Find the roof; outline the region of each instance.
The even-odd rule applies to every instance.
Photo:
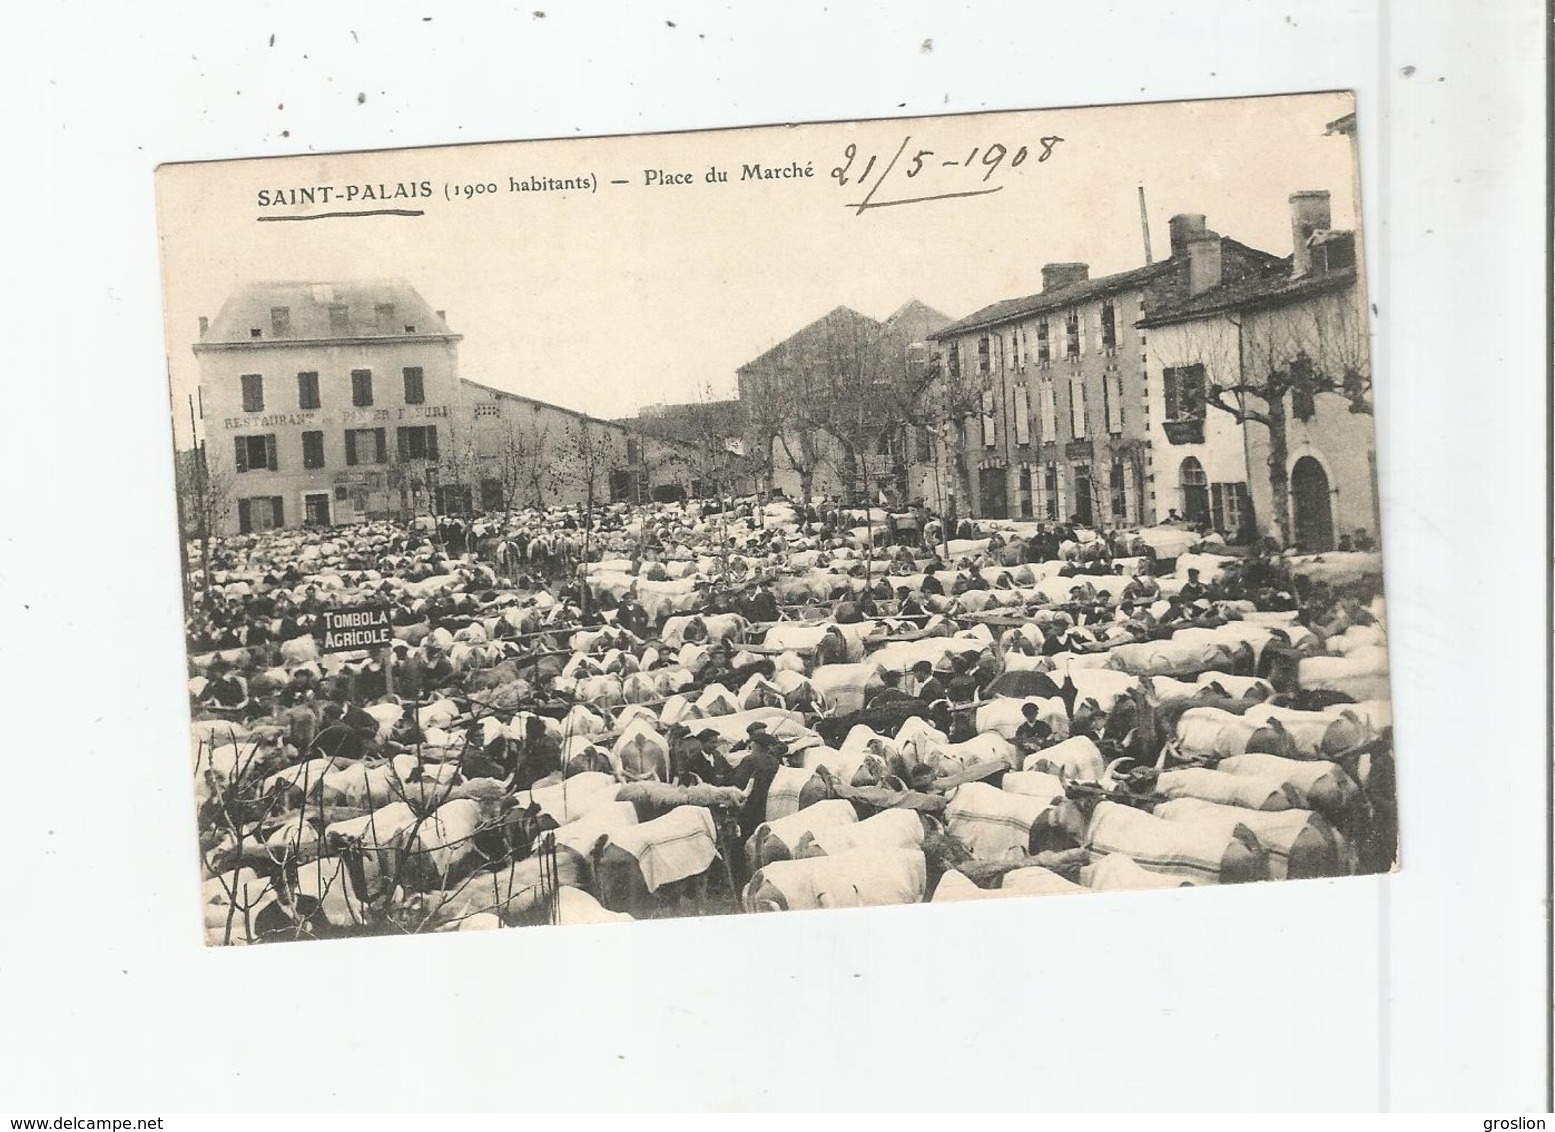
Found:
[[[1349,267],[1297,277],[1290,276],[1291,259],[1282,260],[1284,271],[1277,275],[1272,273],[1211,289],[1179,303],[1157,309],[1136,324],[1141,327],[1168,325],[1228,311],[1265,308],[1332,291],[1356,283],[1356,269]]]
[[[829,328],[860,326],[875,329],[880,327],[880,323],[845,306],[839,306],[792,334],[754,359],[739,367],[737,372],[761,368],[784,357],[797,343],[822,334]]]
[[[1170,257],[1155,263],[991,304],[931,334],[932,339],[941,341],[959,334],[992,327],[1048,310],[1064,308],[1102,296],[1143,287],[1177,271],[1186,261],[1185,257]],[[1221,237],[1222,251],[1235,251],[1256,261],[1277,262],[1276,257],[1227,237]]]
[[[459,340],[442,317],[404,279],[332,281],[269,281],[244,284],[232,293],[193,348],[270,345],[280,341],[288,343],[395,338]],[[333,308],[345,308],[345,324],[336,325]],[[282,323],[272,316],[283,308],[286,314]]]
[[[698,447],[695,443],[682,437],[666,434],[657,430],[644,430],[637,427],[638,422],[634,419],[610,420],[596,417],[578,410],[477,382],[467,378],[460,378],[461,384],[493,395],[497,398],[523,402],[531,406],[557,412],[585,422],[628,431],[641,431],[662,440],[691,447]]]
[[[886,333],[903,337],[909,343],[929,340],[933,334],[953,321],[946,315],[915,298],[905,303],[885,319],[882,325]]]

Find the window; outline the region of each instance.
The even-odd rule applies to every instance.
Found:
[[[332,335],[339,336],[349,335],[351,330],[349,307],[343,304],[331,304],[329,308],[330,331]]]
[[[1210,518],[1209,493],[1206,474],[1200,462],[1195,457],[1188,457],[1181,463],[1179,471],[1179,483],[1183,503],[1182,516],[1193,523],[1208,522]]]
[[[1037,360],[1039,364],[1051,362],[1050,336],[1049,319],[1043,318],[1037,322]]]
[[[1073,472],[1074,480],[1074,516],[1081,525],[1090,526],[1094,524],[1094,510],[1093,506],[1091,470],[1088,465],[1076,465]]]
[[[1056,443],[1058,438],[1058,424],[1055,389],[1051,380],[1044,380],[1039,389],[1042,432],[1042,440],[1047,443]]]
[[[1251,507],[1246,484],[1241,482],[1216,483],[1211,486],[1211,507],[1213,525],[1232,542],[1244,541],[1244,527],[1250,525]]]
[[[399,460],[438,460],[438,452],[435,426],[412,426],[397,429],[397,447]]]
[[[325,466],[323,431],[303,431],[302,436],[303,463],[304,469],[319,469]]]
[[[982,393],[981,397],[982,409],[982,429],[983,443],[985,447],[993,447],[997,444],[996,425],[996,411],[997,405],[994,392],[990,390]]]
[[[1019,369],[1022,363],[1021,342],[1021,333],[1018,327],[1011,333],[1010,340],[1010,356],[1013,358],[1015,367]]]
[[[990,338],[986,335],[982,335],[978,343],[978,373],[985,374],[990,373]]]
[[[947,369],[950,377],[958,379],[961,375],[961,363],[959,343],[954,342],[949,345],[947,356]]]
[[[931,462],[934,458],[932,436],[927,428],[921,426],[915,429],[915,456],[916,462],[923,463]]]
[[[372,373],[370,369],[356,369],[351,371],[352,389],[352,401],[354,406],[361,407],[371,406],[373,402],[373,388]]]
[[[261,412],[264,408],[263,379],[261,375],[255,374],[245,374],[240,377],[241,386],[242,406],[245,413]]]
[[[1056,463],[1049,463],[1044,467],[1043,490],[1045,517],[1052,522],[1060,519],[1061,509],[1060,505],[1058,469]]]
[[[1205,367],[1201,364],[1179,367],[1168,367],[1163,370],[1163,389],[1165,400],[1165,420],[1202,419],[1204,415],[1206,391]]]
[[[875,455],[882,457],[891,457],[893,446],[893,433],[891,429],[886,429],[881,431],[877,438],[875,449]]]
[[[1085,387],[1083,378],[1076,378],[1070,381],[1070,402],[1071,436],[1077,439],[1082,439],[1087,435],[1086,428],[1086,404]]]
[[[1114,350],[1117,346],[1116,323],[1116,311],[1113,302],[1104,302],[1101,307],[1101,345],[1104,350],[1109,351]]]
[[[416,330],[415,324],[405,324],[404,328],[404,332],[408,334],[414,334]]]
[[[1022,466],[1019,472],[1018,483],[1018,501],[1020,517],[1024,519],[1033,518],[1032,479],[1031,469],[1027,466]]]
[[[503,486],[500,480],[488,478],[480,480],[480,506],[483,511],[491,512],[502,510],[504,506],[504,497]]]
[[[395,308],[393,304],[377,304],[374,309],[377,331],[381,334],[392,334],[395,323]]]
[[[634,438],[628,438],[626,441],[626,462],[629,464],[636,464],[641,461],[640,442]]]
[[[349,467],[361,464],[383,464],[388,463],[386,439],[386,430],[381,428],[374,428],[345,430],[346,462]]]
[[[239,473],[257,470],[278,470],[278,464],[275,434],[235,436],[235,468]]]
[[[290,314],[289,307],[283,306],[271,307],[270,313],[272,333],[273,337],[284,337],[290,334]]]
[[[1078,312],[1071,312],[1065,319],[1065,356],[1071,358],[1079,357],[1082,351],[1081,339],[1080,318]]]
[[[298,402],[299,408],[304,410],[320,408],[319,374],[315,371],[298,372]]]
[[[250,333],[251,339],[257,339],[262,338],[262,328],[256,327],[250,329]]]
[[[500,406],[494,402],[480,402],[475,405],[474,415],[476,418],[489,417],[495,417],[500,415]]]
[[[238,500],[238,515],[240,532],[245,534],[268,530],[284,526],[284,507],[282,497],[278,496],[245,497]]]
[[[1014,424],[1016,444],[1023,446],[1030,445],[1030,405],[1029,390],[1024,385],[1014,388]]]
[[[405,367],[403,371],[404,391],[404,399],[407,404],[423,404],[425,400],[425,395],[423,371],[421,367]]]
[[[304,496],[304,523],[308,526],[330,526],[330,496],[328,492],[308,494]]]
[[[1109,475],[1110,501],[1111,514],[1114,520],[1121,523],[1127,521],[1126,467],[1124,460],[1116,457],[1112,462]]]
[[[1106,428],[1109,434],[1117,435],[1124,431],[1123,399],[1122,378],[1120,372],[1113,371],[1103,374],[1102,385],[1104,400],[1104,413]]]

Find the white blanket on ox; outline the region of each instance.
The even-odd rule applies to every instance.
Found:
[[[621,848],[636,859],[648,892],[653,893],[661,887],[705,872],[718,856],[715,824],[710,810],[705,807],[685,805],[649,822],[619,827],[610,832],[611,843]]]
[[[1180,877],[1148,871],[1125,854],[1111,853],[1081,868],[1081,882],[1091,891],[1127,891],[1157,888],[1174,888],[1188,886],[1191,882]]]
[[[828,635],[838,638],[841,642],[840,649],[846,649],[846,640],[840,632],[838,626],[831,624],[819,624],[811,625],[782,623],[768,629],[762,642],[765,647],[789,650],[812,650],[817,648]]]
[[[842,823],[815,831],[812,835],[814,846],[825,854],[834,856],[857,849],[875,849],[914,848],[922,845],[924,833],[923,822],[916,811],[903,808],[893,808],[884,810],[862,821],[850,823]]]
[[[795,748],[809,741],[818,741],[818,737],[805,725],[802,713],[794,709],[759,708],[700,720],[692,729],[694,734],[710,729],[726,742],[734,742],[746,739],[749,726],[753,723],[762,722],[770,733],[787,741]]]
[[[1332,655],[1347,655],[1365,648],[1386,647],[1387,639],[1384,631],[1380,625],[1352,625],[1342,633],[1328,638],[1324,643],[1326,652]]]
[[[1229,673],[1211,671],[1200,674],[1196,681],[1199,688],[1217,684],[1229,695],[1240,698],[1266,699],[1274,694],[1274,690],[1267,680],[1257,677],[1233,675]]]
[[[749,896],[765,881],[781,892],[789,911],[843,907],[876,907],[920,902],[927,884],[926,860],[921,849],[873,850],[865,849],[835,855],[774,862],[757,871],[747,889],[747,906],[751,911]]]
[[[845,784],[860,785],[856,780],[866,765],[873,769],[872,781],[877,781],[886,774],[885,755],[878,754],[866,747],[838,750],[819,744],[805,750],[802,765],[807,770],[814,770],[823,766]],[[882,739],[875,742],[888,745],[891,741]]]
[[[1033,797],[1050,802],[1064,798],[1066,794],[1064,784],[1058,776],[1041,771],[1031,771],[1022,770],[1007,772],[1003,777],[1001,789],[1009,793]]]
[[[669,780],[669,746],[667,740],[649,723],[640,718],[635,718],[625,728],[610,750],[611,767],[623,781],[643,781],[648,779]]]
[[[985,643],[974,639],[942,638],[930,638],[925,640],[890,642],[870,655],[870,663],[889,671],[908,672],[918,661],[927,661],[937,667],[943,667],[942,662],[950,654],[966,656],[976,655],[986,647]]]
[[[1001,881],[1001,891],[1023,895],[1063,895],[1084,894],[1087,889],[1066,879],[1057,873],[1041,866],[1029,866],[1006,873]]]
[[[1276,777],[1231,774],[1220,770],[1197,767],[1189,767],[1161,772],[1154,790],[1170,799],[1193,799],[1256,811],[1286,811],[1299,804],[1295,793]]]
[[[1331,828],[1323,818],[1311,810],[1296,808],[1273,811],[1264,810],[1256,811],[1194,798],[1184,797],[1155,806],[1154,815],[1162,820],[1181,822],[1230,835],[1239,824],[1252,831],[1268,855],[1270,879],[1287,879],[1290,854],[1299,841],[1305,840],[1321,844],[1336,852]]]
[[[1131,807],[1103,800],[1097,805],[1087,830],[1086,847],[1094,853],[1121,853],[1131,858],[1144,870],[1190,881],[1195,884],[1216,884],[1220,882],[1223,863],[1234,839],[1252,847],[1257,847],[1256,837],[1243,826],[1228,835],[1168,822]]]
[[[628,913],[609,912],[589,893],[569,885],[563,885],[556,893],[558,923],[568,925],[594,924],[630,921],[634,918]]]
[[[814,670],[810,680],[839,713],[847,714],[863,710],[868,697],[883,686],[879,666],[872,660],[864,663],[822,665]]]
[[[1049,726],[1052,735],[1063,737],[1068,735],[1069,718],[1063,700],[1056,697],[1042,697],[1034,696],[1022,698],[998,696],[988,701],[975,712],[975,727],[982,733],[992,732],[1011,742],[1024,722],[1024,705],[1032,702],[1038,706],[1038,719]]]
[[[1058,664],[1052,674],[1054,681],[1062,687],[1066,676],[1072,680],[1078,692],[1077,703],[1093,698],[1103,712],[1110,712],[1119,700],[1140,684],[1137,676],[1107,668],[1097,668]],[[1103,657],[1107,654],[1089,654]]]
[[[989,889],[980,888],[964,874],[952,868],[943,874],[932,896],[930,903],[962,902],[968,901],[1023,897],[1030,894],[1019,890]]]
[[[1318,656],[1304,657],[1299,661],[1298,682],[1303,689],[1319,689],[1340,692],[1358,700],[1389,699],[1389,690],[1387,649],[1378,647],[1358,648],[1345,656]]]
[[[736,695],[737,710],[747,710],[760,707],[780,707],[784,705],[784,693],[776,683],[759,674],[754,674],[745,681]]]
[[[1167,676],[1180,674],[1194,676],[1208,670],[1230,667],[1230,647],[1223,642],[1211,640],[1180,640],[1174,635],[1172,639],[1120,645],[1110,650],[1108,663],[1110,669],[1133,675]]]
[[[659,723],[667,727],[679,723],[683,724],[704,718],[705,712],[685,696],[678,693],[668,697],[661,707],[658,716]]]
[[[1330,551],[1319,555],[1291,557],[1289,564],[1292,574],[1332,585],[1357,581],[1367,577],[1382,578],[1382,555],[1377,552],[1340,552]]]
[[[806,784],[815,778],[815,772],[809,769],[781,766],[768,789],[765,817],[768,822],[794,814],[800,810],[800,795]]]
[[[612,801],[596,806],[575,821],[571,821],[555,830],[556,844],[563,845],[577,853],[587,856],[599,839],[607,834],[613,835],[624,827],[637,824],[637,809],[630,802]]]
[[[1325,760],[1296,760],[1263,753],[1250,753],[1223,760],[1218,766],[1221,771],[1235,775],[1267,777],[1284,783],[1294,791],[1297,807],[1315,809],[1331,817],[1345,810],[1358,794],[1360,788],[1339,765]]]
[[[1272,720],[1278,721],[1293,741],[1297,751],[1305,755],[1336,754],[1350,750],[1372,738],[1364,721],[1359,716],[1345,716],[1342,711],[1305,711],[1263,703],[1248,709],[1243,718],[1261,725]]]
[[[1243,717],[1215,707],[1196,707],[1185,711],[1179,718],[1176,730],[1177,743],[1182,752],[1189,755],[1230,757],[1244,753],[1251,738],[1259,726]]]
[[[1099,782],[1105,772],[1105,760],[1095,742],[1089,736],[1079,735],[1027,755],[1020,769],[1028,771],[1041,771],[1084,782]]]
[[[695,705],[708,717],[730,715],[742,710],[741,706],[732,692],[721,683],[713,683],[704,688]]]
[[[764,831],[792,852],[806,834],[818,834],[823,831],[858,823],[856,811],[851,803],[841,799],[827,799],[778,819],[764,822],[754,832],[751,840],[759,845]]]
[[[361,895],[356,892],[349,871],[339,857],[321,857],[297,869],[296,884],[290,887],[294,905],[305,899],[315,900],[330,925],[337,927],[349,927],[366,922],[366,911]]]
[[[558,784],[516,794],[516,800],[521,807],[534,803],[541,811],[563,825],[582,817],[595,808],[615,801],[619,790],[619,785],[611,775],[592,771],[578,774]]]
[[[1002,763],[1006,768],[1013,769],[1019,764],[1019,753],[1012,743],[996,732],[988,731],[959,743],[938,742],[926,737],[913,740],[906,748],[913,753],[918,762],[929,763],[937,760],[940,765],[964,770],[981,763]]]
[[[960,784],[951,794],[945,812],[947,830],[961,841],[978,858],[995,860],[1004,859],[1012,852],[1028,852],[1033,822],[1051,806],[1047,799],[1006,792],[982,782]]]
[[[418,726],[424,729],[431,727],[446,728],[456,719],[459,713],[457,705],[450,699],[438,699],[432,703],[418,709],[416,713]]]

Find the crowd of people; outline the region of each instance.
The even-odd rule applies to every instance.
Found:
[[[548,788],[607,777],[618,793],[652,782],[667,791],[714,790],[725,872],[708,874],[723,897],[699,908],[751,907],[760,857],[739,851],[791,813],[772,794],[783,773],[816,766],[827,797],[848,799],[859,819],[902,806],[921,814],[940,860],[963,860],[953,803],[1036,767],[1058,771],[1071,799],[1077,785],[1150,811],[1164,772],[1213,768],[1225,752],[1184,749],[1179,723],[1192,708],[1234,715],[1259,702],[1293,714],[1256,734],[1295,732],[1306,716],[1369,701],[1365,726],[1346,751],[1279,746],[1289,762],[1365,758],[1342,814],[1333,814],[1336,870],[1380,870],[1392,865],[1390,731],[1375,701],[1385,699],[1385,658],[1354,678],[1383,694],[1360,699],[1342,682],[1302,681],[1303,664],[1352,642],[1381,640],[1380,574],[1370,554],[1347,551],[1306,563],[1267,543],[1239,552],[1175,526],[1106,534],[1070,524],[946,522],[919,507],[899,514],[755,498],[639,506],[621,505],[275,531],[214,540],[203,563],[191,546],[192,593],[187,626],[202,829],[212,907],[226,910],[222,942],[231,938],[232,876],[247,868],[276,898],[262,903],[292,931],[323,927],[322,912],[297,902],[297,860],[328,857],[335,825],[381,811],[379,796],[313,794],[314,814],[294,789],[278,804],[272,785],[291,768],[314,767],[323,783],[345,768],[388,774],[391,802],[407,805],[403,783],[438,780],[438,806],[486,789],[499,803],[479,824],[503,830],[496,852],[458,853],[455,874],[510,866],[534,851],[512,837],[512,801],[564,832],[572,812],[537,813]],[[387,606],[394,639],[382,650],[328,654],[319,647],[326,610]],[[882,739],[883,763],[840,779],[852,756],[838,722]],[[1095,774],[1044,756],[1080,739],[1098,754]],[[1119,674],[1135,699],[1088,692],[1096,671]],[[1014,858],[1035,869],[1081,859],[1033,856],[1042,839],[1034,832]],[[990,727],[988,710],[1003,698],[1020,705],[1006,726]],[[814,645],[783,645],[782,626],[817,629]],[[1209,653],[1182,652],[1189,639],[1227,641]],[[905,752],[902,727],[933,736]],[[1183,682],[1222,675],[1209,696]],[[924,655],[901,664],[888,649],[921,648]],[[419,824],[444,811],[410,804]],[[990,740],[976,758],[949,753]],[[348,915],[368,921],[369,900]]]

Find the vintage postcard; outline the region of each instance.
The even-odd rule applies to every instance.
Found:
[[[164,165],[157,178],[188,643],[191,763],[207,942],[222,944],[1087,893],[1389,872],[1398,858],[1368,323],[1353,97],[1330,93]]]

